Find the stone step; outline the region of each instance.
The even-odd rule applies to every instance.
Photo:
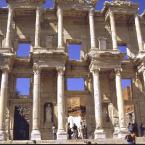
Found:
[[[76,140],[49,140],[33,141],[29,141],[31,140],[25,141],[19,141],[21,140],[17,141],[0,141],[0,144],[89,144],[89,142],[92,144],[127,144],[126,140],[122,139],[113,138],[115,139],[109,138],[111,139],[95,139],[97,140],[92,139]],[[139,144],[145,144],[145,137],[137,137],[136,139],[136,143]]]

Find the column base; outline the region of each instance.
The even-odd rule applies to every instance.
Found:
[[[67,133],[63,130],[58,130],[57,133],[57,140],[67,140]]]
[[[41,140],[41,134],[39,130],[32,130],[31,136],[31,140]]]
[[[125,137],[128,133],[128,132],[127,128],[122,128],[119,130],[118,137],[119,138],[125,138]]]
[[[125,138],[125,137],[128,133],[128,132],[127,128],[120,128],[122,129],[118,128],[114,131],[113,136],[113,138]]]
[[[6,136],[5,137],[5,132],[1,130],[0,131],[0,141],[4,141]]]
[[[104,130],[102,129],[96,129],[94,133],[94,139],[105,138],[106,138],[106,134]]]

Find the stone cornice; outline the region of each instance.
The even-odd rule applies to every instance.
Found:
[[[42,6],[45,1],[46,0],[7,0],[7,4],[8,3],[10,7],[15,8],[34,8],[38,6]]]
[[[120,14],[124,13],[128,15],[129,14],[133,14],[138,13],[138,11],[139,5],[136,3],[135,3],[128,1],[116,1],[112,2],[105,2],[104,7],[102,10],[103,15],[104,14],[108,13],[108,11],[112,11],[116,13],[120,13]]]
[[[98,0],[55,0],[56,6],[62,7],[64,9],[69,9],[84,10],[88,10],[93,7],[95,7]]]

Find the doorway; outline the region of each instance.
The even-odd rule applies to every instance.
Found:
[[[13,134],[14,140],[29,140],[29,123],[28,123],[24,114],[23,108],[20,106],[15,106],[14,119],[14,129]]]

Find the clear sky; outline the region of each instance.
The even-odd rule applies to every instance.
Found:
[[[18,79],[17,82],[17,86],[16,86],[18,91],[22,93],[20,94],[26,94],[24,95],[28,94],[29,90],[28,88],[30,85],[30,80],[29,80],[25,78],[26,79]],[[77,89],[78,90],[82,90],[84,86],[83,82],[85,81],[81,78],[80,80],[76,79],[72,80],[73,79],[69,79],[67,80],[68,88],[69,90],[73,90]],[[70,56],[70,59],[78,59],[76,60],[80,59],[80,55],[78,50],[80,49],[79,46],[70,46],[69,52]],[[18,56],[27,56],[30,49],[29,45],[27,43],[24,47],[24,45],[20,46],[20,48],[17,53]],[[139,14],[141,14],[145,9],[145,0],[133,0],[131,1],[135,2],[139,4]],[[45,8],[52,8],[54,7],[53,2],[53,0],[46,0],[46,3],[44,5]],[[101,10],[103,8],[104,2],[106,0],[99,0],[96,7],[96,10]],[[124,88],[130,85],[131,83],[131,81],[129,80],[122,80],[122,87]],[[7,7],[6,1],[4,0],[0,0],[0,7]],[[73,53],[72,55],[73,48],[71,47],[74,47],[75,51],[74,55]],[[112,0],[107,0],[110,1]],[[79,85],[76,85],[77,84]]]

